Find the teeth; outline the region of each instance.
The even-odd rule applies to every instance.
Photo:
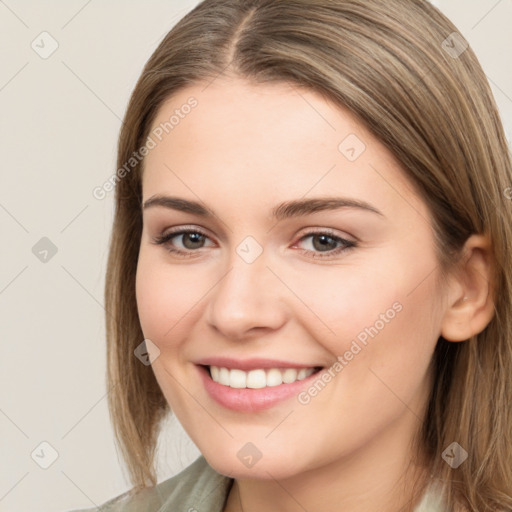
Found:
[[[291,383],[297,380],[297,373],[298,373],[296,369],[286,369],[283,373],[283,382],[286,383]]]
[[[282,384],[283,380],[281,371],[277,369],[269,369],[266,373],[266,386],[273,387],[271,386],[276,386]]]
[[[247,377],[248,377],[247,373],[241,370],[235,369],[231,369],[229,377],[229,383],[230,387],[237,388],[247,388]]]
[[[218,367],[212,366],[211,365],[210,370],[212,379],[216,382],[219,382],[219,375],[220,371]]]
[[[262,370],[254,370],[247,373],[246,387],[255,389],[262,388],[266,386],[266,375],[265,371],[261,369]],[[246,372],[241,372],[244,373]]]
[[[308,370],[303,368],[301,369],[300,369],[297,375],[297,380],[302,380],[308,376],[307,371]]]
[[[298,380],[302,380],[314,373],[315,368],[301,369],[297,369],[289,368],[282,370],[275,368],[265,370],[263,369],[257,369],[247,372],[237,369],[229,369],[221,367],[210,366],[210,372],[212,379],[216,382],[229,387],[241,389],[245,388],[258,389],[277,386],[283,383],[287,384],[292,383]]]

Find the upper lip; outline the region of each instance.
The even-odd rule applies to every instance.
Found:
[[[243,359],[244,360],[225,357],[211,357],[201,359],[195,362],[198,365],[222,367],[230,369],[238,369],[246,371],[257,369],[280,368],[318,368],[323,367],[320,365],[299,363],[274,359],[257,358]]]

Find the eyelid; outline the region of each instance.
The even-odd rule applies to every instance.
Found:
[[[210,239],[213,239],[208,232],[204,229],[198,226],[194,225],[179,225],[162,232],[157,238],[165,238],[176,235],[193,232],[198,233]]]
[[[306,236],[311,235],[318,235],[325,234],[334,238],[337,238],[345,240],[348,242],[358,243],[360,240],[353,235],[343,232],[338,231],[331,228],[320,227],[316,227],[306,228],[306,232],[300,235],[299,241]]]
[[[331,229],[329,228],[314,228],[303,234],[300,237],[294,244],[292,248],[304,254],[309,258],[326,261],[339,259],[343,253],[345,253],[359,246],[358,240],[351,240],[349,237],[341,236]],[[307,249],[303,249],[296,246],[302,241],[310,237],[321,236],[326,235],[331,238],[337,243],[342,244],[337,247],[328,251],[316,251]]]
[[[205,248],[201,247],[197,250],[185,250],[172,246],[170,242],[172,238],[189,233],[198,233],[211,241],[211,238],[205,230],[196,226],[192,226],[180,225],[182,226],[177,226],[166,232],[165,231],[153,237],[152,238],[151,243],[158,246],[162,246],[167,252],[181,258],[194,257],[198,256],[202,251],[198,250]]]
[[[358,246],[358,238],[351,236],[346,238],[331,228],[311,227],[297,239],[291,247],[292,249],[296,249],[300,252],[304,253],[315,259],[331,259],[337,257],[340,253],[345,252]],[[165,246],[166,250],[182,257],[191,257],[201,254],[201,250],[209,247],[202,247],[195,249],[184,250],[170,245],[169,242],[174,237],[191,233],[197,233],[212,241],[214,241],[204,229],[194,225],[181,225],[170,229],[170,230],[157,236],[152,239],[153,244]],[[311,236],[321,236],[325,235],[333,239],[342,245],[329,251],[316,251],[308,249],[303,249],[296,247],[298,243]],[[350,238],[356,238],[352,241]]]

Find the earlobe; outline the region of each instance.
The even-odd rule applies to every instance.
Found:
[[[494,303],[492,285],[493,261],[492,248],[488,238],[481,235],[471,235],[464,245],[462,260],[456,274],[452,276],[453,281],[448,296],[447,306],[441,327],[441,334],[445,340],[455,342],[464,341],[483,331],[494,315]]]

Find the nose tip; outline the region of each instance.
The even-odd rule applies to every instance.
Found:
[[[240,340],[252,336],[277,329],[285,322],[286,314],[283,301],[278,292],[279,288],[275,278],[261,257],[248,264],[241,256],[219,282],[212,292],[208,306],[207,317],[208,324],[227,338]],[[251,249],[250,242],[247,241],[250,253]]]

